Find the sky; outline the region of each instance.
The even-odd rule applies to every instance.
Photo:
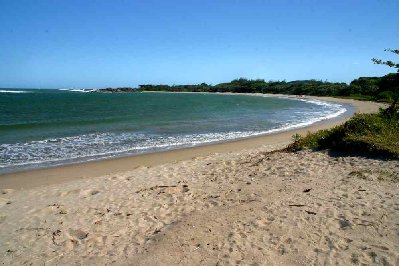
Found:
[[[375,65],[370,61],[373,57],[398,61],[398,57],[383,50],[387,48],[399,49],[399,0],[334,0],[330,1],[308,0],[165,0],[105,0],[101,1],[87,0],[0,0],[0,88],[89,88],[128,86],[134,87],[140,84],[196,84],[200,83],[217,84],[241,77],[253,79],[278,80],[290,80],[311,79],[347,82],[361,76],[381,76],[393,71],[386,66]]]

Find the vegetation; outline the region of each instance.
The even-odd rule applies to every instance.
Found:
[[[327,149],[349,153],[363,154],[389,157],[399,159],[399,113],[397,105],[399,96],[399,70],[398,73],[389,74],[382,78],[360,78],[353,81],[350,86],[352,89],[351,94],[368,95],[376,95],[374,96],[391,100],[391,105],[386,109],[377,114],[357,114],[344,124],[328,130],[323,130],[313,133],[309,133],[304,137],[297,135],[293,136],[295,142],[287,147],[286,151],[296,151],[306,149],[320,150]],[[371,59],[376,64],[380,64],[399,69],[398,64],[391,61],[383,61],[379,59]],[[386,50],[399,55],[399,50]]]
[[[347,153],[382,156],[399,159],[399,115],[391,116],[386,116],[383,109],[379,114],[357,114],[344,124],[328,130],[323,130],[313,133],[309,133],[304,137],[297,135],[294,136],[294,143],[287,147],[287,151],[297,151],[305,149],[320,150],[328,149],[334,151],[343,151]]]
[[[386,87],[390,88],[389,92],[389,96],[392,97],[392,103],[390,107],[385,110],[384,114],[390,116],[397,114],[398,110],[397,105],[399,97],[399,63],[396,63],[389,60],[388,61],[384,61],[380,59],[377,59],[373,58],[372,61],[376,64],[386,65],[392,68],[396,68],[398,73],[390,75],[390,77],[386,80],[386,84],[384,84]],[[399,55],[399,50],[385,49],[385,51],[388,51],[393,53],[397,55]]]
[[[333,82],[314,80],[302,80],[286,82],[287,81],[266,81],[262,79],[258,79],[252,80],[244,78],[236,79],[230,82],[213,85],[203,83],[196,85],[139,85],[138,91],[159,91],[182,92],[217,92],[222,93],[226,92],[237,93],[260,93],[283,94],[322,96],[329,96],[351,98],[363,100],[384,101],[393,103],[394,107],[397,103],[399,95],[398,89],[399,85],[399,73],[391,73],[382,77],[361,77],[352,81],[349,85],[345,83]],[[398,68],[399,64],[389,61],[383,61],[379,59],[372,59],[375,64],[380,64],[395,68]],[[399,50],[394,50],[386,49],[395,54],[399,54]]]
[[[352,81],[350,84],[315,80],[302,80],[286,82],[287,81],[266,81],[262,79],[251,80],[244,78],[236,79],[230,82],[211,85],[204,83],[196,85],[139,85],[138,91],[159,91],[182,92],[217,92],[222,93],[226,92],[237,93],[260,93],[283,94],[322,96],[326,96],[343,97],[364,100],[387,101],[392,103],[394,108],[397,103],[399,95],[398,89],[399,85],[399,73],[392,73],[382,77],[361,77]],[[383,61],[379,59],[371,59],[376,64],[381,64],[398,69],[399,64],[389,61]],[[386,49],[395,54],[399,54],[399,50]]]
[[[226,92],[237,93],[260,93],[283,94],[322,96],[347,97],[356,99],[385,101],[392,102],[395,94],[393,88],[397,82],[397,72],[383,77],[363,77],[353,80],[350,84],[313,80],[287,81],[266,81],[262,79],[250,80],[251,79],[239,78],[227,83],[222,83],[215,85],[211,85],[204,83],[196,85],[139,85],[138,91],[158,91],[181,92],[217,92],[222,93]]]

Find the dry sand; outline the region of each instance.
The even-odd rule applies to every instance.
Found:
[[[286,146],[294,132],[236,142],[190,149],[182,153],[176,151],[159,154],[119,159],[15,174],[15,184],[10,176],[0,177],[0,260],[5,265],[181,265],[345,265],[356,264],[399,265],[399,162],[353,157],[331,156],[325,153],[307,151],[296,153],[268,152]],[[363,112],[376,111],[378,104],[352,101],[357,110]],[[43,177],[40,182],[33,179],[40,174],[54,174],[54,178]],[[70,170],[73,178],[57,178],[56,171],[65,177]],[[330,127],[331,123],[321,123],[316,127]]]

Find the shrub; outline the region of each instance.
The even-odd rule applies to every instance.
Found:
[[[377,156],[384,156],[399,159],[399,115],[392,117],[387,117],[382,114],[357,114],[344,124],[328,130],[323,130],[313,133],[309,133],[304,137],[296,136],[294,143],[287,147],[287,151],[296,151],[306,149],[319,150],[323,150],[327,149],[331,150],[364,155]]]

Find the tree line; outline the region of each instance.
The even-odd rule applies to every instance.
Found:
[[[341,82],[332,82],[316,80],[278,81],[266,81],[262,79],[250,79],[242,78],[236,79],[230,82],[213,85],[203,83],[195,85],[139,85],[138,91],[158,91],[181,92],[216,92],[223,93],[227,92],[234,93],[260,93],[283,94],[323,96],[347,97],[368,100],[373,100],[392,101],[395,89],[398,85],[398,73],[392,73],[381,77],[361,77],[352,81],[349,85]]]

